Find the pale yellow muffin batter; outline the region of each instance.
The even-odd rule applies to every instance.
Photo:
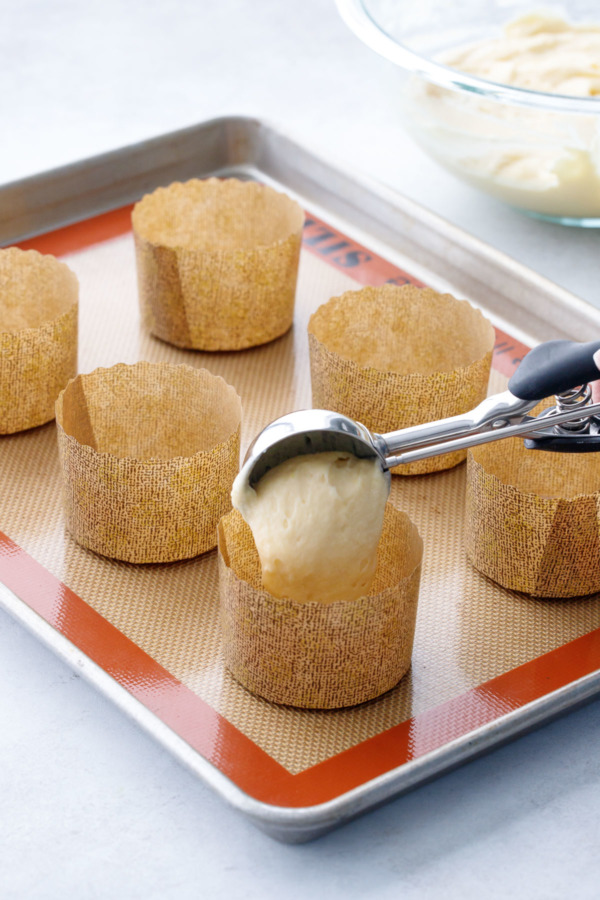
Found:
[[[501,36],[479,42],[447,52],[443,57],[443,63],[464,72],[480,76],[494,82],[554,94],[587,97],[600,95],[600,25],[577,25],[543,12],[533,12],[506,25]]]
[[[367,593],[375,572],[377,560],[377,546],[381,535],[385,506],[388,495],[388,483],[377,460],[360,459],[348,453],[326,452],[289,459],[270,471],[252,489],[240,474],[233,485],[232,501],[251,528],[262,566],[263,585],[273,596],[290,598],[300,602],[317,601],[324,603],[355,599]]]
[[[600,217],[600,112],[591,107],[588,114],[513,105],[488,99],[473,93],[449,91],[434,85],[416,81],[408,115],[417,136],[434,157],[468,180],[512,204],[550,216],[580,218]],[[438,60],[451,68],[497,83],[548,94],[586,98],[600,97],[600,25],[572,23],[541,10],[522,17],[506,25],[500,35],[446,51]]]

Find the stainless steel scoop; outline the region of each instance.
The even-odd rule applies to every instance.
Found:
[[[559,450],[563,452],[583,452],[600,449],[600,404],[592,404],[588,381],[600,378],[600,372],[593,362],[593,354],[600,349],[600,341],[583,344],[566,341],[552,341],[538,346],[527,355],[509,382],[509,390],[489,397],[474,409],[464,414],[383,434],[374,434],[361,424],[344,415],[328,410],[314,409],[292,412],[272,422],[258,435],[249,448],[242,469],[243,475],[252,487],[271,469],[291,457],[327,451],[345,451],[362,458],[377,458],[384,472],[395,466],[517,435],[528,439],[534,449]],[[537,417],[527,415],[538,402],[552,394],[556,394],[556,404]]]

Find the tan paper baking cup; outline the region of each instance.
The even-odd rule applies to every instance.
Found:
[[[527,450],[520,439],[514,438],[470,450],[467,468],[467,513],[466,546],[469,559],[478,570],[504,587],[536,596],[562,598],[580,596],[600,591],[600,456],[594,453],[572,454]]]
[[[122,364],[76,377],[59,396],[56,407],[59,452],[63,476],[65,516],[68,530],[78,543],[100,554],[133,563],[167,562],[196,556],[216,546],[218,519],[231,508],[230,491],[239,466],[241,403],[235,390],[210,372],[185,365],[140,362],[130,366]]]
[[[276,598],[262,588],[260,564],[251,531],[236,509],[219,522],[219,585],[225,664],[232,674],[247,689],[272,702],[306,708],[339,708],[354,705],[374,698],[394,687],[410,667],[421,570],[422,542],[415,527],[407,516],[388,503],[378,553],[378,564],[373,584],[368,595],[349,602],[340,601],[326,605],[313,601],[305,603]]]
[[[231,179],[212,179],[172,184],[147,195],[134,207],[132,220],[135,238],[140,304],[145,324],[154,335],[179,347],[211,351],[244,349],[273,340],[286,332],[292,323],[304,213],[300,206],[285,195],[263,185]]]
[[[54,405],[59,393],[77,372],[78,282],[74,272],[52,256],[12,247],[0,250],[0,434],[9,434],[44,424],[54,418]]]
[[[426,288],[386,285],[382,287],[368,287],[332,298],[315,312],[308,323],[313,407],[337,411],[361,422],[373,432],[382,433],[463,413],[477,405],[486,397],[494,340],[494,330],[490,322],[467,302]],[[456,451],[445,455],[395,467],[393,473],[405,475],[419,474],[450,468],[465,459],[466,451]]]

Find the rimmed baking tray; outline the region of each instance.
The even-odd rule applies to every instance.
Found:
[[[0,600],[5,608],[86,677],[216,791],[274,838],[298,842],[314,837],[595,696],[600,689],[600,596],[566,601],[540,601],[499,588],[469,567],[462,549],[464,465],[445,473],[394,479],[392,499],[413,517],[425,539],[425,558],[412,671],[398,687],[381,698],[353,709],[327,712],[280,708],[247,694],[224,670],[220,654],[215,553],[169,566],[133,566],[104,559],[77,546],[63,530],[54,424],[0,440]],[[366,283],[421,282],[468,298],[484,309],[498,328],[491,390],[500,390],[529,345],[553,337],[584,339],[600,331],[599,311],[387,188],[346,173],[257,120],[230,118],[207,123],[0,188],[0,244],[19,243],[64,257],[81,281],[80,371],[141,358],[184,361],[221,374],[241,392],[244,408],[244,444],[275,415],[310,404],[306,323],[311,311],[335,293]],[[215,174],[261,179],[297,197],[307,211],[294,330],[271,345],[240,353],[203,354],[174,349],[147,335],[139,325],[129,205],[144,192],[171,181]]]

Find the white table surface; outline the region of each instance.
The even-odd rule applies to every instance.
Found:
[[[600,703],[596,702],[313,843],[299,846],[280,845],[258,831],[184,770],[104,699],[6,615],[0,612],[0,894],[1,898],[213,898],[396,897],[411,898],[597,898],[600,893]],[[122,0],[0,0],[0,179],[1,183],[223,114],[250,114],[271,121],[320,153],[379,178],[590,301],[598,302],[598,232],[567,229],[531,220],[458,183],[435,166],[403,135],[394,115],[389,68],[348,33],[330,0]]]

